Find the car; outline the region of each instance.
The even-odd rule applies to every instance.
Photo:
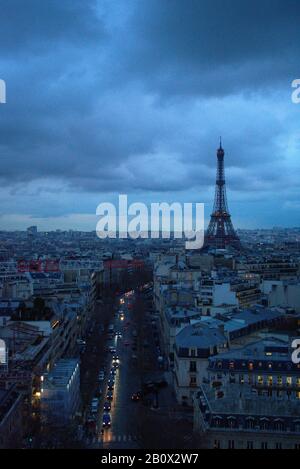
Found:
[[[113,361],[112,366],[114,369],[118,369],[119,367],[119,363],[118,362],[114,362]]]
[[[104,404],[103,408],[104,412],[107,412],[111,410],[111,405],[109,401],[105,401]]]
[[[119,356],[118,355],[114,355],[113,358],[113,362],[118,363],[119,361]]]
[[[98,375],[98,379],[99,381],[103,381],[105,377],[105,374],[103,370],[101,370]]]
[[[116,369],[114,368],[113,367],[110,371],[110,375],[113,376],[115,376],[116,372]]]
[[[154,382],[148,382],[144,383],[142,387],[144,394],[151,393],[155,391],[157,389]]]
[[[86,345],[86,341],[82,339],[78,339],[77,341],[77,345],[84,345],[82,346]]]
[[[108,401],[112,401],[113,399],[113,393],[112,391],[108,391],[106,397],[106,398]]]
[[[91,412],[92,414],[96,414],[98,412],[99,404],[99,399],[97,398],[93,398],[91,405]]]
[[[138,392],[133,393],[131,397],[131,399],[133,402],[137,402],[141,400],[142,396],[142,393],[140,391],[136,391]]]
[[[102,425],[105,429],[106,428],[111,426],[111,417],[109,413],[105,413],[103,416]]]
[[[116,348],[112,346],[110,346],[109,349],[110,353],[111,353],[115,354],[116,352]]]
[[[115,386],[115,385],[114,381],[110,381],[107,386],[107,389],[113,391]]]
[[[164,388],[168,386],[168,382],[166,380],[162,379],[160,380],[154,382],[156,383],[154,383],[157,388]]]

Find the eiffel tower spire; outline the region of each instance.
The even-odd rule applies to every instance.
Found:
[[[217,151],[217,172],[215,196],[213,213],[212,213],[210,222],[205,237],[205,245],[208,246],[223,249],[227,246],[230,245],[236,248],[240,248],[240,241],[234,229],[228,208],[226,192],[224,159],[225,153],[222,144],[222,140],[220,136],[220,146]]]

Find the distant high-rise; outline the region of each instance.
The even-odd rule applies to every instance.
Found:
[[[217,169],[216,190],[215,195],[214,208],[208,228],[205,237],[205,246],[223,249],[229,246],[240,248],[240,241],[234,229],[228,208],[226,192],[225,180],[224,157],[225,153],[222,147],[222,143],[220,140],[220,146],[217,152],[217,156],[218,162]]]
[[[30,235],[36,235],[38,231],[37,226],[32,226],[28,228],[27,229],[27,233]]]

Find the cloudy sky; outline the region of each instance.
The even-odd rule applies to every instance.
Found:
[[[1,0],[0,55],[0,76],[7,84],[7,103],[0,106],[0,229],[23,229],[35,223],[41,229],[95,229],[95,209],[100,202],[116,201],[119,193],[128,194],[130,201],[205,202],[208,218],[213,204],[217,145],[221,134],[226,154],[226,171],[229,205],[235,226],[242,228],[300,225],[300,106],[291,101],[292,81],[300,77],[299,0],[127,0]]]

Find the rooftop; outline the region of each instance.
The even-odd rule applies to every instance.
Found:
[[[67,387],[75,374],[79,367],[78,361],[75,359],[61,359],[56,363],[54,367],[51,371],[47,376],[46,382],[48,385],[63,388]],[[46,383],[44,386],[46,387]]]
[[[179,332],[176,337],[176,345],[181,348],[189,348],[193,347],[198,348],[209,348],[217,345],[226,344],[227,340],[221,330],[214,327],[210,327],[209,325],[199,322],[197,323],[186,327]]]
[[[241,415],[251,415],[269,417],[295,417],[300,419],[300,409],[299,400],[278,399],[275,395],[273,398],[266,396],[259,396],[253,393],[252,387],[247,385],[233,384],[227,385],[224,389],[224,397],[220,398],[216,392],[216,389],[204,384],[201,391],[198,396],[198,400],[199,404],[206,404],[207,409],[212,413],[216,414]]]

